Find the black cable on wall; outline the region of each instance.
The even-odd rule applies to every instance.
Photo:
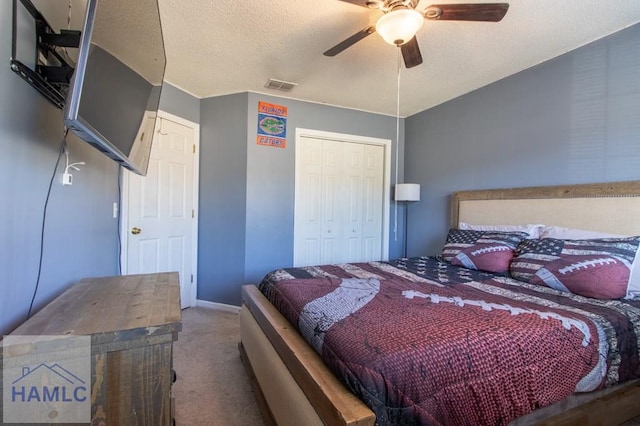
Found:
[[[66,148],[68,129],[65,127],[62,140],[55,165],[51,176],[46,196],[43,210],[40,243],[40,248],[37,277],[35,286],[27,315],[28,320],[31,316],[33,307],[37,294],[40,282],[44,250],[44,237],[48,205],[54,180],[63,154]]]

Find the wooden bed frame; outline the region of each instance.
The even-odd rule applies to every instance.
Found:
[[[286,320],[253,285],[243,286],[243,306],[240,313],[241,341],[239,345],[241,357],[252,380],[256,397],[266,423],[282,425],[374,425],[376,416],[368,407],[347,390],[325,366],[318,355]],[[456,192],[451,199],[451,224],[456,227],[460,221],[477,224],[519,224],[536,223],[624,235],[640,235],[640,181],[610,183]],[[535,411],[513,421],[511,425],[573,425],[618,425],[640,414],[640,379],[595,392],[573,395],[562,401]]]

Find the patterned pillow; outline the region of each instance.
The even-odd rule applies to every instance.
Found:
[[[543,285],[563,291],[599,299],[618,299],[626,296],[632,267],[640,241],[640,237],[630,237],[626,238],[610,238],[575,240],[566,240],[551,238],[524,241],[517,247],[516,256],[511,263],[510,274],[513,278],[534,284]]]
[[[461,266],[472,269],[490,272],[498,274],[508,274],[510,262],[514,256],[517,245],[529,235],[525,232],[505,232],[450,229],[442,253],[443,259],[454,265]]]
[[[514,232],[525,232],[528,234],[528,238],[540,238],[540,234],[543,229],[550,228],[540,224],[509,225],[481,225],[471,224],[464,222],[459,222],[458,229],[478,230],[487,231]]]

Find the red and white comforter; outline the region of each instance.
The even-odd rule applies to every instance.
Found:
[[[452,265],[435,257],[406,260],[282,269],[268,273],[259,288],[315,349],[340,380],[375,412],[378,424],[505,424],[517,417],[562,399],[575,392],[585,392],[639,377],[638,340],[640,333],[640,302],[592,299]]]

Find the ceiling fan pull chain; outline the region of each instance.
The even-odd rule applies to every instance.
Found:
[[[398,183],[399,165],[399,128],[400,116],[399,118],[400,110],[400,79],[402,55],[400,45],[397,48],[397,75],[396,120],[396,132],[395,167],[395,182],[394,191]],[[394,237],[396,242],[397,240],[398,212],[398,203],[395,199],[394,195]]]

